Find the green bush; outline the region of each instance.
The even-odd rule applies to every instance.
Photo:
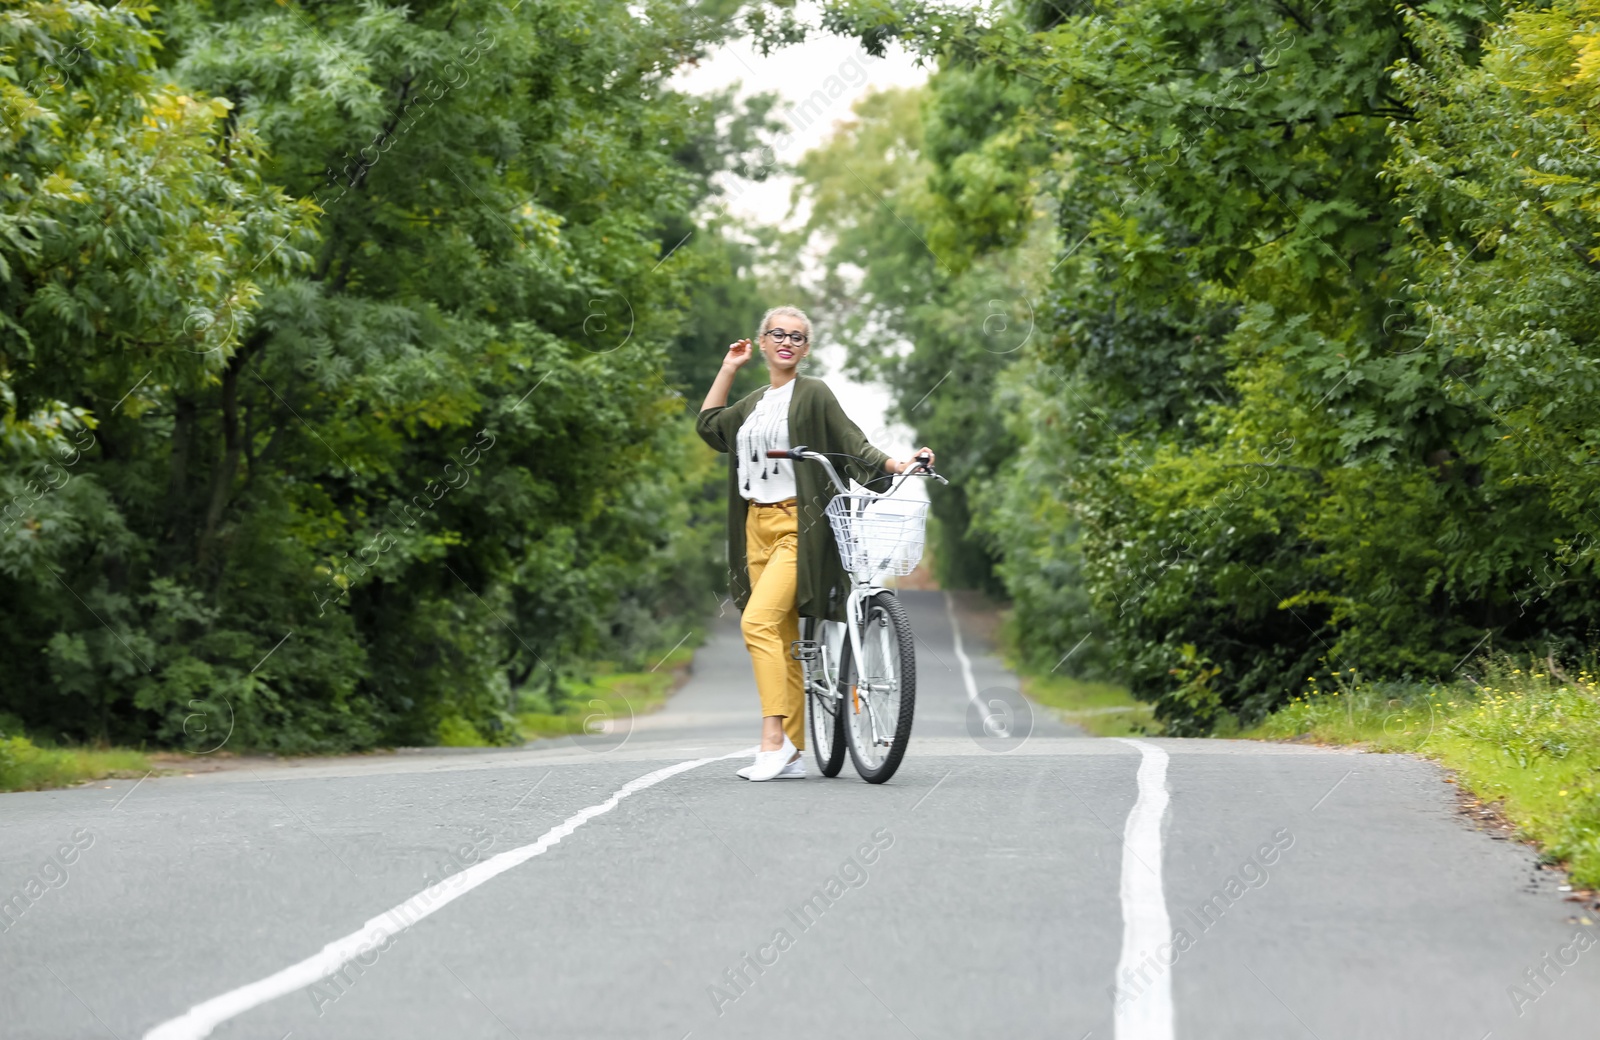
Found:
[[[150,770],[149,760],[143,753],[129,750],[58,749],[37,747],[25,736],[0,736],[0,791],[41,790],[109,777],[142,776]]]

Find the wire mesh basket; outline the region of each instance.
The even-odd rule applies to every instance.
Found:
[[[907,575],[917,567],[923,553],[926,521],[930,503],[925,500],[857,494],[839,494],[829,501],[826,510],[843,564],[847,571],[877,574]]]

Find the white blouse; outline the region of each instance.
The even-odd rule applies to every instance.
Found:
[[[760,503],[779,502],[796,496],[793,462],[786,459],[768,459],[765,453],[770,449],[787,449],[791,447],[789,432],[788,413],[796,380],[792,379],[782,387],[768,389],[740,427],[736,439],[740,493],[745,499]]]

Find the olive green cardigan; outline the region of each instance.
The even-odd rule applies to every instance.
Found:
[[[821,466],[814,462],[795,462],[794,466],[798,509],[798,602],[801,615],[845,621],[845,603],[849,585],[824,509],[837,492]],[[819,378],[797,375],[788,414],[790,444],[828,453],[842,453],[860,457],[864,462],[835,457],[830,460],[843,478],[864,484],[883,475],[887,454],[869,444],[859,428],[845,414],[831,390]],[[741,612],[750,596],[745,543],[747,502],[739,492],[737,459],[730,456],[728,482],[728,549],[730,593]],[[704,441],[720,452],[731,453],[739,428],[769,387],[762,387],[734,404],[701,410],[696,429]]]

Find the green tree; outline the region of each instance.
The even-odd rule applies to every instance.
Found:
[[[0,706],[45,732],[204,743],[226,723],[242,745],[305,750],[433,740],[443,719],[464,717],[488,737],[509,736],[504,711],[513,693],[597,652],[638,654],[710,591],[712,534],[693,520],[710,461],[688,432],[670,364],[686,316],[703,294],[735,293],[736,271],[669,257],[680,226],[720,236],[697,218],[717,170],[757,165],[765,109],[674,93],[667,77],[729,30],[732,5],[453,2],[387,6],[178,0],[159,11],[76,4],[18,5],[15,82],[34,81],[86,19],[122,27],[94,43],[39,106],[64,111],[97,88],[137,135],[158,92],[194,115],[192,138],[151,137],[147,150],[163,160],[186,139],[194,156],[170,175],[119,145],[106,115],[81,115],[83,153],[132,169],[72,198],[44,157],[30,182],[7,181],[22,211],[77,205],[62,230],[98,246],[86,268],[70,236],[48,258],[70,291],[13,279],[4,314],[31,333],[30,350],[0,354],[14,404],[10,443],[40,441],[36,427],[94,426],[97,443],[74,468],[82,481],[26,507],[6,546],[7,650],[20,664]],[[32,157],[61,136],[48,117],[29,117],[15,153]],[[105,243],[132,234],[139,260]],[[153,63],[156,28],[164,35],[162,66]],[[167,281],[140,286],[146,264]],[[27,561],[56,562],[56,580]]]
[[[991,77],[958,70],[939,74],[928,88],[872,92],[855,105],[855,117],[800,162],[801,196],[810,204],[808,220],[796,239],[819,235],[828,243],[821,278],[811,292],[847,347],[857,377],[880,380],[893,389],[898,418],[915,427],[919,440],[936,447],[951,487],[930,486],[939,535],[933,555],[942,581],[953,586],[999,589],[992,546],[972,531],[973,501],[1016,444],[990,410],[995,377],[1036,334],[1038,321],[1032,304],[1048,250],[1048,222],[1034,219],[1025,233],[1011,234],[1012,221],[996,221],[1012,248],[985,250],[960,233],[978,218],[969,211],[974,199],[996,199],[994,180],[1014,182],[1017,156],[1003,153],[977,170],[959,161],[968,157],[961,143],[974,120],[955,96],[997,121],[1017,104]],[[940,180],[934,176],[945,156],[954,156],[961,170]]]
[[[1493,417],[1471,454],[1446,462],[1498,487],[1505,506],[1523,499],[1547,504],[1551,514],[1501,538],[1491,557],[1516,609],[1517,629],[1574,644],[1599,623],[1594,596],[1600,527],[1600,433],[1594,348],[1600,337],[1600,136],[1591,115],[1600,94],[1600,41],[1593,29],[1600,7],[1590,0],[1509,11],[1506,21],[1484,33],[1480,62],[1449,25],[1418,14],[1407,23],[1425,60],[1400,63],[1395,78],[1418,119],[1394,128],[1395,151],[1386,170],[1407,208],[1404,220],[1415,270],[1408,289],[1410,349],[1440,354],[1445,388],[1452,400]]]
[[[235,631],[162,641],[215,616],[213,608],[172,580],[154,560],[168,489],[148,463],[162,397],[199,394],[219,384],[232,345],[255,328],[261,297],[283,282],[313,243],[310,203],[294,202],[267,183],[259,139],[245,127],[222,133],[233,107],[224,99],[183,91],[156,70],[148,8],[109,9],[86,2],[10,3],[0,26],[0,158],[6,204],[0,218],[0,387],[3,391],[4,523],[0,543],[8,679],[1,708],[63,730],[110,734],[164,685],[171,698],[248,695],[245,658],[261,653]],[[149,724],[164,739],[181,739],[187,713],[179,708]],[[333,668],[325,681],[334,690],[348,684],[348,669]]]
[[[1277,705],[1315,668],[1359,665],[1368,675],[1444,674],[1487,636],[1503,648],[1584,639],[1594,620],[1588,379],[1594,324],[1593,144],[1584,114],[1594,66],[1586,9],[1571,3],[1517,11],[1503,29],[1479,30],[1492,11],[1471,3],[1429,5],[1427,13],[1358,0],[1297,7],[1204,8],[1162,0],[1122,4],[1025,5],[990,17],[918,2],[848,1],[829,4],[829,23],[874,46],[898,36],[951,69],[971,68],[1010,86],[1023,102],[986,125],[983,105],[946,94],[980,128],[934,162],[926,178],[944,200],[966,200],[965,222],[980,253],[1000,256],[1022,237],[1031,191],[1051,199],[1060,247],[1040,338],[999,382],[998,402],[1023,446],[1005,466],[984,528],[994,532],[1021,621],[1064,654],[1079,630],[1060,617],[1086,601],[1107,636],[1106,653],[1178,732],[1202,732]],[[1031,137],[1049,148],[1043,160],[996,165],[996,152]],[[1207,659],[1206,697],[1174,674]],[[1544,553],[1556,563],[1529,582]],[[963,178],[994,190],[962,193]]]

